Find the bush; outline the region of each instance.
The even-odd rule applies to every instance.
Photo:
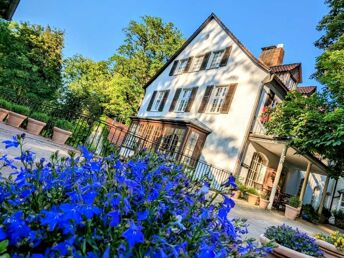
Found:
[[[247,189],[246,187],[246,193],[248,193],[254,195],[258,195],[258,193],[256,189],[252,187],[248,187]]]
[[[306,234],[301,232],[297,229],[293,229],[293,228],[284,224],[281,226],[272,226],[267,228],[264,235],[269,239],[274,241],[283,246],[291,249],[301,253],[316,257],[323,257],[323,252],[319,248],[319,246],[315,243],[315,239],[312,238]]]
[[[11,107],[11,111],[12,111],[19,114],[27,116],[30,114],[30,108],[26,106],[17,104],[12,104]]]
[[[247,189],[247,187],[239,181],[237,182],[238,190],[242,193],[246,193]]]
[[[344,234],[339,232],[340,231],[335,231],[330,235],[326,235],[322,233],[316,234],[315,237],[316,238],[327,242],[333,245],[340,251],[344,251]]]
[[[333,211],[333,214],[335,218],[335,225],[340,228],[344,229],[344,212],[341,210],[336,210],[338,211]]]
[[[299,197],[293,196],[289,199],[289,205],[295,208],[298,208],[300,205],[300,200],[297,198]]]
[[[5,108],[3,109],[11,110],[12,106],[11,102],[7,101],[8,100],[2,99],[0,97],[0,108]]]
[[[120,160],[113,154],[105,158],[97,157],[85,148],[81,147],[82,158],[74,155],[59,159],[56,154],[49,160],[42,159],[33,166],[34,154],[28,151],[22,152],[19,159],[24,163],[21,169],[15,169],[16,179],[8,179],[0,181],[0,240],[9,239],[9,245],[7,251],[10,255],[29,257],[41,254],[48,257],[68,256],[73,257],[179,257],[265,257],[267,251],[271,251],[270,247],[257,247],[252,239],[247,239],[242,235],[248,232],[242,221],[228,219],[228,214],[234,206],[234,202],[224,194],[220,203],[211,203],[216,198],[206,198],[209,190],[209,183],[191,182],[180,166],[172,163],[161,156],[150,153],[142,153],[125,162]],[[22,137],[16,137],[5,142],[5,148],[22,146]],[[13,163],[4,156],[1,160],[13,168]]]
[[[33,119],[43,122],[47,123],[48,122],[50,118],[49,115],[46,114],[41,112],[34,112],[29,116]]]
[[[269,198],[270,197],[268,192],[266,191],[264,191],[259,194],[259,195],[261,199],[268,200]]]
[[[63,119],[60,119],[56,121],[55,124],[56,127],[69,131],[73,131],[74,128],[73,123],[72,123],[67,120]]]
[[[311,204],[307,204],[302,206],[301,216],[303,219],[313,223],[317,223],[319,219],[319,217],[317,213],[314,209],[312,205]]]

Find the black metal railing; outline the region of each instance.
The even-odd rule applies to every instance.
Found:
[[[152,140],[142,137],[135,132],[130,132],[127,128],[115,125],[103,120],[90,118],[82,116],[76,121],[72,136],[69,140],[68,144],[75,147],[82,145],[86,147],[100,155],[106,154],[110,151],[116,150],[122,158],[129,158],[136,153],[144,151],[152,151],[161,155],[172,162],[182,165],[189,174],[193,180],[197,180],[204,179],[208,180],[212,189],[222,190],[221,184],[232,174],[227,170],[217,168],[203,160],[199,159],[195,159],[180,152],[174,151],[170,149],[165,149],[163,144],[164,140],[164,137],[160,137],[156,140]]]

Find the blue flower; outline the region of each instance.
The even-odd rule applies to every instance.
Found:
[[[141,231],[141,227],[134,224],[134,222],[130,222],[130,226],[122,235],[127,241],[130,249],[134,247],[136,243],[143,243],[144,241],[144,236],[142,232]]]
[[[116,211],[112,211],[108,213],[109,214],[107,215],[111,217],[110,226],[112,227],[116,227],[120,222],[120,214],[118,210],[114,210]]]
[[[146,220],[148,216],[149,212],[147,208],[145,211],[141,212],[137,212],[138,220],[141,221]]]
[[[0,241],[1,241],[7,238],[7,234],[6,233],[3,229],[4,228],[0,227]]]
[[[102,258],[109,258],[110,256],[110,246],[108,246],[102,256]]]
[[[19,137],[17,136],[13,136],[11,140],[6,140],[1,143],[5,144],[5,149],[7,149],[13,147],[17,148],[20,144]]]

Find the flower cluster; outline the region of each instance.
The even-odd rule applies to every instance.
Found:
[[[104,158],[96,156],[84,147],[80,147],[80,156],[74,153],[67,157],[60,158],[55,154],[48,160],[43,158],[37,162],[33,153],[29,151],[22,151],[20,156],[15,159],[23,163],[19,166],[6,156],[2,158],[2,166],[10,167],[14,170],[11,176],[0,180],[0,242],[5,240],[9,243],[7,252],[14,257],[42,257],[46,256],[101,257],[169,257],[263,257],[270,251],[269,247],[257,247],[252,239],[246,240],[247,229],[241,220],[228,220],[228,214],[235,204],[229,196],[222,195],[223,202],[215,202],[216,196],[210,196],[209,183],[192,182],[180,167],[153,153],[141,153],[124,161],[113,154]],[[4,142],[6,148],[18,147],[22,150],[23,136],[18,136]],[[230,178],[226,184],[235,186],[234,178]]]
[[[284,224],[281,226],[272,226],[267,228],[264,235],[269,239],[274,241],[283,246],[302,253],[315,257],[323,257],[323,253],[315,242],[315,239],[309,236],[305,233],[301,232],[297,229],[293,229],[293,228]]]
[[[340,251],[344,251],[344,234],[338,231],[336,231],[331,234],[332,235],[325,235],[324,233],[320,233],[315,235],[315,238],[325,241],[333,245]]]

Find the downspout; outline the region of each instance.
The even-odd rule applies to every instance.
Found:
[[[258,114],[257,110],[259,103],[260,98],[265,84],[269,83],[274,80],[275,76],[276,75],[270,74],[264,78],[259,86],[260,87],[259,92],[259,93],[256,98],[254,106],[254,111],[251,115],[249,120],[250,122],[247,127],[245,133],[245,139],[240,148],[239,157],[234,169],[234,173],[235,177],[238,177],[240,168],[243,160],[244,154],[246,153],[248,146],[248,140],[251,129],[252,130],[254,122],[255,122],[256,116]]]

